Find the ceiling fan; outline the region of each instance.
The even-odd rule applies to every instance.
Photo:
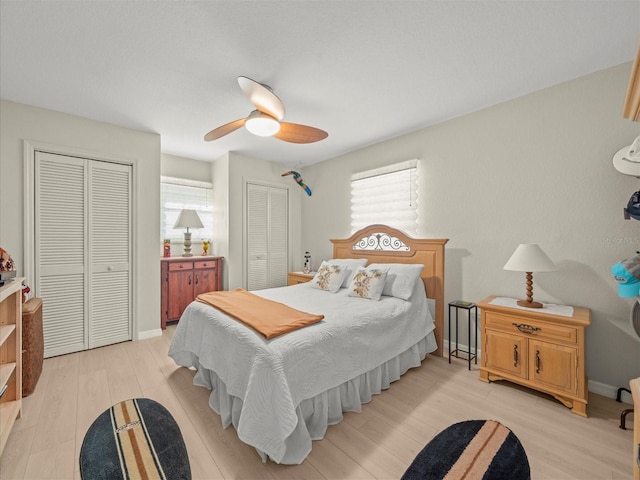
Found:
[[[284,104],[273,92],[271,88],[244,76],[240,76],[237,81],[245,95],[256,108],[247,117],[236,120],[216,128],[211,131],[204,136],[204,141],[210,141],[218,139],[244,126],[252,133],[259,136],[271,136],[286,142],[303,144],[317,142],[327,137],[329,133],[314,127],[292,123],[282,122],[285,112]]]

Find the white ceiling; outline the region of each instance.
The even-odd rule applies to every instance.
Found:
[[[229,151],[292,165],[307,165],[633,59],[640,37],[640,0],[579,1],[575,0],[538,1],[287,1],[0,0],[0,97],[4,99],[161,134],[163,153],[210,161]],[[285,121],[310,125],[326,130],[330,137],[316,144],[298,145],[255,136],[242,128],[215,142],[203,142],[203,135],[213,128],[248,115],[253,108],[239,88],[236,79],[240,74],[271,86],[287,107]]]

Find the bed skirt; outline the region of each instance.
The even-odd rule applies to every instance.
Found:
[[[324,436],[328,425],[333,425],[342,421],[344,412],[360,412],[362,404],[369,402],[374,394],[379,394],[411,368],[420,366],[427,353],[435,351],[437,346],[434,334],[431,333],[402,353],[379,366],[340,385],[301,402],[296,409],[298,421],[294,431],[283,442],[285,449],[284,457],[277,459],[272,458],[269,453],[256,449],[264,463],[269,458],[283,464],[301,464],[312,449],[312,440],[321,440]],[[200,366],[197,358],[192,358],[197,372],[193,381],[195,385],[210,389],[209,406],[220,415],[224,429],[232,424],[237,432],[241,431],[238,427],[241,422],[242,399],[228,394],[225,384],[214,371]],[[239,437],[242,441],[254,447],[251,438]]]

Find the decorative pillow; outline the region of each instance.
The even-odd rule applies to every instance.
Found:
[[[358,267],[355,272],[349,287],[349,296],[364,298],[376,301],[380,300],[385,284],[385,280],[387,276],[387,269],[377,269]]]
[[[371,264],[368,268],[388,269],[387,277],[382,295],[396,297],[407,301],[411,296],[414,290],[416,284],[425,266],[421,264]]]
[[[334,293],[338,291],[341,287],[345,277],[348,272],[346,268],[342,266],[329,264],[325,261],[323,261],[318,271],[310,283],[312,287],[328,291]]]
[[[362,259],[332,259],[325,261],[329,264],[334,265],[338,265],[347,268],[347,273],[343,281],[342,287],[347,288],[351,283],[355,270],[359,267],[365,267],[369,259],[364,258]]]

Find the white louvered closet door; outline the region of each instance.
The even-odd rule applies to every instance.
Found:
[[[94,161],[89,163],[89,238],[90,279],[89,298],[89,348],[94,348],[131,339],[130,298],[130,230],[131,226],[130,195],[130,166]]]
[[[43,300],[43,323],[46,357],[82,350],[86,347],[86,329],[85,324],[86,312],[85,268],[87,227],[86,222],[86,167],[83,159],[36,152],[35,201],[36,205],[35,218],[35,291]]]
[[[247,183],[247,286],[247,290],[257,290],[267,288],[283,286],[287,284],[288,260],[288,189],[273,187],[251,183]]]
[[[41,152],[35,152],[35,288],[37,295],[43,298],[43,322],[45,346],[45,358],[131,339],[130,274],[130,170],[128,166]]]

